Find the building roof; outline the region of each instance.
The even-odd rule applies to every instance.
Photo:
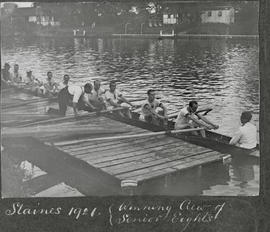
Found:
[[[12,15],[14,16],[23,17],[28,16],[32,16],[36,15],[36,8],[32,7],[26,7],[24,8],[17,8],[13,11]]]
[[[204,11],[219,10],[227,10],[234,9],[234,7],[230,6],[205,6],[204,8],[203,6],[201,10]]]

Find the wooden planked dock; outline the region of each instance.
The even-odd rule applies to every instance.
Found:
[[[56,146],[58,149],[86,162],[90,165],[107,173],[122,181],[123,180],[133,180],[140,182],[166,175],[189,168],[201,165],[208,163],[222,160],[224,155],[218,152],[206,148],[191,144],[175,138],[164,135],[147,138],[133,139],[125,139],[116,141],[98,142],[85,142],[72,145]],[[140,133],[144,133],[143,129]]]
[[[5,130],[4,136],[10,137],[15,136],[33,136],[45,144],[81,161],[110,176],[120,183],[124,180],[132,180],[139,183],[164,176],[187,169],[213,162],[221,161],[225,155],[213,150],[192,144],[176,138],[170,137],[166,135],[156,135],[140,138],[128,138],[115,140],[99,141],[85,141],[81,142],[79,138],[92,138],[113,135],[132,135],[145,133],[149,131],[101,116],[95,116],[78,120],[71,119],[67,121],[59,122],[53,124],[34,126],[36,127],[13,128],[12,125],[16,125],[20,123],[26,123],[37,119],[43,113],[44,108],[48,102],[41,99],[21,106],[7,107],[2,114],[1,121],[5,126]],[[14,99],[15,102],[5,100],[3,104],[17,104],[18,99]],[[57,141],[64,142],[65,145],[53,145]],[[79,141],[75,143],[69,144],[69,141],[74,141],[75,138]],[[33,117],[26,117],[25,114],[33,114]],[[45,114],[44,117],[49,117]]]

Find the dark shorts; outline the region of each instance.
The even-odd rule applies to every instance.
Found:
[[[67,86],[61,90],[60,91],[58,95],[58,97],[59,111],[60,115],[65,116],[67,108],[67,106],[73,105],[72,104],[72,97],[74,97],[70,94],[69,94],[68,90],[68,86]]]

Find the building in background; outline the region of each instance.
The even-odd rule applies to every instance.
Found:
[[[235,11],[233,7],[215,7],[217,8],[212,7],[211,8],[203,10],[201,13],[201,23],[218,23],[227,24],[231,24],[235,22],[235,18],[234,17]]]
[[[159,34],[162,30],[164,33],[173,31],[177,34],[216,34],[220,35],[237,34],[258,34],[258,2],[222,2],[218,3],[193,1],[163,1],[152,3],[139,1],[125,3],[101,2],[37,2],[33,3],[33,7],[19,8],[15,3],[6,3],[2,4],[1,13],[1,29],[2,35],[7,36],[17,34],[31,34],[58,36],[72,36],[76,35],[89,36],[118,34]],[[77,31],[83,31],[77,35]]]

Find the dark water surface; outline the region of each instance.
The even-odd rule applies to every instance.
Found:
[[[111,79],[118,80],[118,88],[124,92],[127,97],[138,98],[146,96],[146,91],[150,88],[157,90],[157,94],[166,105],[171,113],[178,110],[190,100],[195,98],[201,107],[210,107],[214,109],[207,117],[213,121],[221,127],[216,131],[227,135],[232,135],[240,125],[239,118],[242,110],[251,110],[253,114],[253,121],[258,129],[259,113],[259,81],[258,58],[258,42],[254,40],[216,39],[173,40],[167,39],[159,40],[151,39],[39,39],[20,38],[15,40],[2,39],[2,64],[7,61],[11,64],[18,63],[23,74],[28,69],[32,69],[35,76],[40,79],[45,80],[47,71],[52,71],[56,80],[60,82],[64,74],[69,74],[74,83],[82,84],[99,78],[106,87]],[[253,195],[258,194],[259,178],[259,165],[247,165],[243,163],[236,165],[229,165],[225,171],[221,168],[205,169],[204,173],[211,173],[198,183],[208,182],[199,188],[200,192],[191,190],[194,194],[217,195]],[[141,193],[174,194],[183,194],[175,186],[181,187],[175,184],[182,177],[175,177],[175,183],[165,187],[160,183],[154,186],[159,186],[156,192],[151,188],[145,187]],[[199,187],[195,182],[186,180],[185,186],[191,185]]]

